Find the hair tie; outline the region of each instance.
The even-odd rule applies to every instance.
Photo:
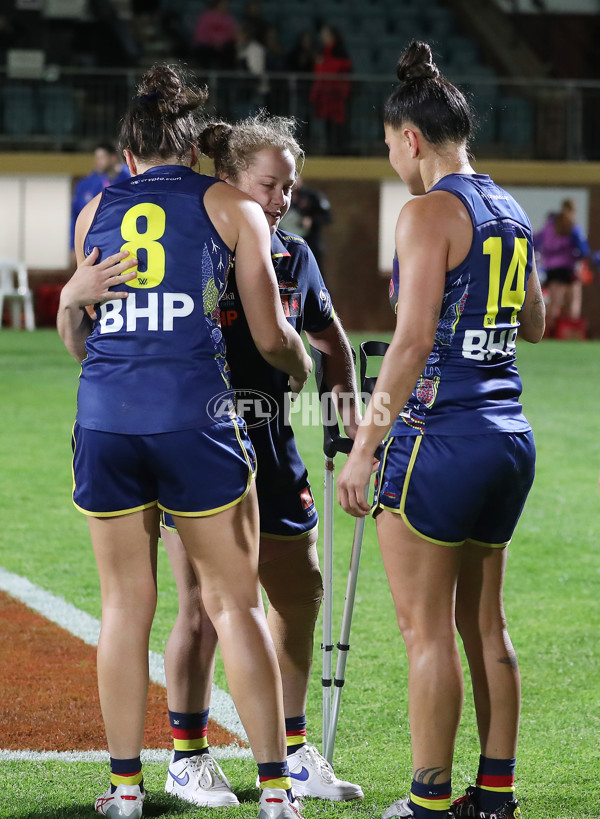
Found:
[[[138,95],[137,99],[143,103],[147,103],[162,99],[162,95],[158,92],[154,91],[152,92],[146,93]]]

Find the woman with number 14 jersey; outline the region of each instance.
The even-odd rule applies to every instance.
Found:
[[[440,76],[427,43],[413,42],[398,60],[399,85],[384,104],[384,123],[390,163],[414,196],[399,214],[395,235],[396,257],[390,292],[396,313],[396,327],[351,454],[338,477],[338,497],[345,510],[360,517],[371,511],[365,499],[373,454],[384,436],[390,432],[380,463],[373,507],[379,543],[407,652],[413,774],[409,795],[394,802],[382,817],[516,819],[522,815],[513,791],[520,704],[520,681],[517,661],[506,626],[501,594],[507,549],[533,480],[535,459],[533,436],[519,401],[521,385],[516,366],[516,338],[538,343],[544,332],[544,306],[534,261],[532,233],[528,218],[514,199],[484,174],[475,173],[468,158],[471,112],[460,90]],[[452,803],[451,772],[463,697],[462,669],[456,639],[456,627],[462,639],[472,679],[481,753],[475,786]]]
[[[179,68],[158,65],[148,71],[122,122],[120,143],[133,178],[105,190],[82,211],[75,226],[78,269],[62,291],[58,319],[59,332],[69,352],[82,364],[73,445],[74,503],[87,516],[100,577],[102,604],[102,625],[97,660],[100,699],[110,754],[110,788],[95,801],[95,811],[103,816],[141,818],[145,793],[140,757],[147,695],[149,635],[155,608],[159,510],[172,513],[193,571],[202,579],[203,603],[217,632],[231,692],[249,739],[263,784],[259,813],[261,819],[297,819],[300,815],[292,795],[287,763],[281,682],[261,600],[258,581],[258,512],[254,482],[254,452],[241,419],[236,416],[217,304],[226,286],[230,255],[236,251],[238,286],[254,342],[268,361],[288,374],[293,389],[302,389],[312,364],[281,308],[270,256],[270,238],[262,210],[251,198],[214,179],[194,173],[200,124],[195,112],[207,97]],[[216,423],[207,408],[217,394],[229,394],[230,408]],[[84,307],[94,303],[94,321]]]

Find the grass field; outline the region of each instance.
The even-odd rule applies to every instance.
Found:
[[[600,762],[600,494],[597,487],[600,468],[600,342],[545,342],[518,347],[526,413],[534,428],[538,449],[537,479],[510,550],[506,587],[506,610],[523,677],[523,711],[516,786],[525,819],[587,819],[600,816],[597,779]],[[63,348],[54,331],[0,332],[0,512],[3,524],[0,540],[0,565],[58,595],[97,618],[100,614],[98,583],[85,519],[71,506],[70,433],[74,415],[78,367]],[[378,817],[387,805],[407,791],[411,773],[406,691],[406,661],[377,547],[373,522],[367,522],[335,760],[338,775],[362,783],[366,800],[357,804],[306,803],[305,818]],[[107,787],[107,764],[8,760],[0,765],[0,817],[38,819],[92,817],[93,798]],[[458,795],[475,775],[479,750],[468,684],[463,719],[457,744],[453,788]],[[176,597],[166,558],[162,550],[159,561],[159,602],[150,648],[162,653],[176,610]],[[145,781],[152,796],[144,815],[166,817],[203,815],[202,811],[169,799],[163,792],[166,765],[155,763],[145,765]],[[335,524],[335,632],[339,629],[354,522],[337,509]],[[242,802],[241,808],[216,810],[215,816],[255,817],[257,796],[252,786],[255,768],[250,760],[223,763]],[[321,431],[317,426],[297,426],[297,437],[310,472],[318,506],[322,505]],[[317,642],[308,713],[310,739],[320,745],[320,652]],[[218,684],[225,687],[222,669],[217,669]]]

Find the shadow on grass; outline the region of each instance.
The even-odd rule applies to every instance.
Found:
[[[152,817],[172,816],[188,816],[197,819],[199,811],[206,810],[161,793],[152,793],[144,803],[143,818],[148,819]],[[15,815],[20,819],[93,819],[96,815],[92,803],[86,801],[86,804],[64,807],[38,807],[34,810],[26,813]],[[241,804],[254,804],[258,807],[258,791],[254,788],[236,789],[236,794]],[[228,808],[210,809],[211,815],[214,814],[215,819],[226,819],[237,816],[238,807],[234,806]]]

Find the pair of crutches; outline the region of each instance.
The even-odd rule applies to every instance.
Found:
[[[365,524],[365,518],[356,518],[340,635],[337,647],[333,643],[332,609],[333,605],[333,524],[335,497],[335,457],[338,452],[349,453],[352,447],[352,440],[341,435],[334,405],[324,377],[324,355],[311,346],[311,353],[315,362],[315,375],[321,403],[321,411],[324,437],[323,448],[325,458],[324,469],[323,544],[323,578],[324,592],[322,610],[323,633],[322,648],[323,669],[322,674],[323,699],[322,718],[322,753],[328,762],[332,763],[350,642],[349,642]],[[377,377],[367,376],[368,356],[383,356],[388,346],[386,342],[376,341],[365,341],[360,344],[360,384],[363,401],[367,405]],[[334,678],[332,674],[334,646],[338,650]]]

